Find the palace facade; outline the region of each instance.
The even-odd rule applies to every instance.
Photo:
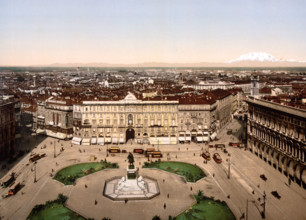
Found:
[[[73,113],[73,107],[70,99],[62,100],[57,100],[53,98],[55,97],[51,97],[43,102],[38,102],[37,115],[36,124],[37,128],[36,133],[44,133],[49,136],[61,139],[68,139],[72,138],[73,132],[73,119],[72,121]]]
[[[14,156],[16,152],[16,140],[15,142],[16,129],[18,126],[19,120],[17,124],[16,118],[19,117],[16,115],[20,113],[16,109],[16,104],[21,103],[13,96],[1,96],[0,99],[0,159],[3,160]]]
[[[74,129],[74,135],[73,142],[76,144],[88,145],[93,144],[111,144],[125,143],[132,139],[139,143],[164,144],[177,144],[178,116],[178,101],[163,100],[153,101],[145,101],[137,99],[131,92],[123,100],[115,101],[83,101],[82,104],[75,104],[73,107]]]
[[[116,101],[83,101],[79,104],[73,104],[74,136],[72,143],[85,145],[96,144],[104,145],[105,144],[122,144],[127,142],[131,139],[138,143],[148,143],[152,145],[173,144],[180,142],[190,142],[192,139],[197,142],[209,141],[210,132],[215,131],[216,121],[216,111],[217,105],[215,100],[206,100],[202,97],[194,96],[173,96],[153,98],[137,99],[131,92],[124,99]],[[204,141],[203,135],[207,137]]]
[[[305,137],[306,127],[306,112],[304,109],[300,109],[273,102],[251,97],[246,100],[249,110],[247,126],[248,142],[248,149],[269,164],[292,180],[306,187],[306,141]]]

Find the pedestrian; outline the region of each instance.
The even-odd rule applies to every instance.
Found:
[[[165,179],[163,179],[163,182],[165,182]]]
[[[85,188],[87,188],[88,187],[85,183]]]
[[[166,203],[164,203],[164,209],[166,209]]]
[[[125,199],[125,205],[128,201],[128,199]]]
[[[96,206],[98,202],[96,201],[98,200],[95,200],[95,204]]]
[[[193,189],[191,186],[190,188],[191,192]]]
[[[169,192],[167,195],[167,198],[169,198]]]

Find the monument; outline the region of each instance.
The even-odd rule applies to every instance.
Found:
[[[136,200],[146,199],[150,199],[160,194],[157,181],[151,178],[139,176],[138,173],[139,169],[134,165],[134,158],[132,153],[129,153],[128,158],[129,164],[126,170],[126,176],[120,177],[115,177],[111,179],[107,180],[106,179],[103,195],[113,200],[127,200],[131,199]]]

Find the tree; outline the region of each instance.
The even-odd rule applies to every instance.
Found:
[[[196,199],[198,204],[202,201],[204,197],[203,192],[202,190],[198,190],[198,192],[196,196]]]
[[[132,166],[134,165],[134,158],[132,153],[129,153],[128,157],[127,158],[129,162],[129,165]]]
[[[156,215],[151,219],[154,220],[161,220],[161,218],[157,215]]]
[[[203,197],[203,191],[202,190],[198,190],[197,196],[198,195],[199,197]]]

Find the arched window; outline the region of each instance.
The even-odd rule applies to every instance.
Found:
[[[132,114],[129,114],[128,117],[128,125],[132,125],[133,123],[133,118]]]

